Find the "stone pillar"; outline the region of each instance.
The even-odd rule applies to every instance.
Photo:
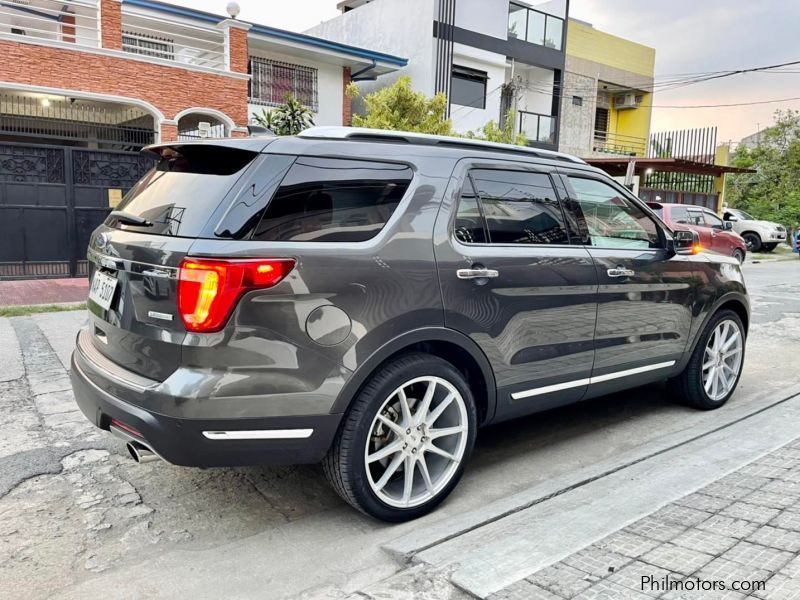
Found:
[[[343,74],[342,78],[343,82],[342,116],[342,125],[350,127],[352,118],[352,101],[347,93],[347,89],[352,80],[350,67],[343,67]]]
[[[160,143],[163,143],[177,141],[178,137],[178,128],[177,123],[162,122],[160,125]]]
[[[252,25],[233,19],[226,19],[217,25],[224,31],[225,63],[226,69],[232,72],[247,73],[249,60],[247,37],[247,33]]]
[[[61,41],[71,43],[75,43],[76,39],[76,28],[75,26],[76,22],[74,14],[64,14],[61,19]]]
[[[100,0],[100,15],[101,41],[102,47],[110,49],[122,50],[122,35],[121,0]]]

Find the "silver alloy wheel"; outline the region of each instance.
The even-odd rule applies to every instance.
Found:
[[[723,320],[717,326],[708,341],[703,358],[702,374],[704,389],[709,398],[714,401],[720,400],[728,394],[736,383],[742,365],[743,345],[743,336],[739,326],[734,320]]]
[[[447,380],[432,375],[413,379],[396,388],[382,404],[371,424],[365,450],[365,466],[368,481],[372,490],[383,503],[398,508],[409,508],[421,505],[438,495],[452,479],[462,460],[467,443],[469,422],[465,402],[459,391]]]

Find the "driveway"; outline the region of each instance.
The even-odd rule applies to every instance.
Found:
[[[413,523],[390,525],[375,522],[351,510],[329,489],[318,466],[242,468],[201,470],[176,467],[158,462],[137,465],[128,458],[122,443],[91,426],[75,408],[67,378],[68,359],[76,332],[85,318],[82,312],[63,312],[0,320],[0,551],[0,597],[28,598],[157,597],[230,598],[341,597],[376,584],[405,568],[404,559],[423,551],[434,554],[441,544],[521,509],[532,491],[551,484],[559,494],[587,478],[645,460],[673,444],[719,428],[722,423],[773,414],[775,402],[799,390],[796,367],[800,350],[800,293],[800,265],[792,260],[744,266],[754,308],[744,375],[734,400],[718,412],[702,413],[672,403],[662,385],[650,386],[482,430],[474,457],[460,486],[437,512]],[[449,596],[460,592],[436,588],[431,594]]]

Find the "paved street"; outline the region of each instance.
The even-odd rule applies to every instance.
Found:
[[[754,308],[744,375],[734,401],[719,411],[704,414],[672,403],[662,386],[651,386],[482,430],[468,473],[454,494],[436,513],[412,523],[391,526],[367,519],[346,506],[327,485],[318,466],[191,470],[156,462],[138,466],[128,458],[121,442],[88,424],[73,404],[66,371],[74,336],[85,316],[79,311],[0,319],[0,578],[0,598],[261,597],[409,597],[452,598],[469,596],[568,598],[580,593],[587,597],[661,597],[661,593],[634,587],[641,573],[660,579],[665,572],[733,581],[754,575],[769,582],[757,598],[790,598],[794,589],[785,582],[798,576],[800,477],[796,424],[800,414],[800,357],[800,260],[745,265]],[[712,597],[671,593],[664,598]]]

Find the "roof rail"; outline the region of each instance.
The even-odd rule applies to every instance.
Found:
[[[424,145],[482,149],[488,151],[498,151],[521,154],[554,160],[558,160],[581,164],[586,164],[584,160],[568,154],[543,149],[492,142],[478,139],[433,135],[420,133],[364,128],[337,126],[322,126],[306,129],[297,136],[302,138],[375,141]]]

